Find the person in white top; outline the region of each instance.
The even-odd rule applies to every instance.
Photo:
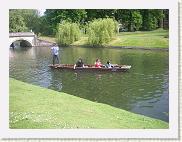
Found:
[[[56,59],[58,64],[59,64],[59,48],[57,44],[55,43],[54,43],[52,48],[51,46],[51,49],[53,57],[53,64],[54,66]]]

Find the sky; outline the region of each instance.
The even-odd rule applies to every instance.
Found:
[[[40,16],[43,16],[46,9],[38,9],[39,13],[40,11]]]

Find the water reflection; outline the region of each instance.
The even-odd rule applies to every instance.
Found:
[[[99,72],[89,72],[79,71],[77,72],[71,71],[51,70],[48,66],[52,61],[52,57],[50,52],[50,48],[44,47],[33,47],[28,49],[20,49],[10,50],[10,77],[30,83],[58,91],[62,91],[70,94],[93,101],[110,105],[115,107],[120,108],[145,115],[163,120],[168,121],[169,117],[168,115],[169,109],[168,101],[169,97],[168,90],[169,83],[168,78],[168,52],[134,50],[130,50],[93,48],[62,48],[60,51],[61,59],[61,63],[72,64],[80,57],[84,58],[85,63],[93,64],[96,58],[100,58],[104,64],[109,58],[113,64],[127,64],[132,66],[129,72],[124,73],[106,72],[105,73]]]

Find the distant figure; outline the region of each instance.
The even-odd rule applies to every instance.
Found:
[[[10,46],[14,51],[14,49],[15,46],[13,42]]]
[[[80,57],[74,66],[74,70],[75,68],[76,67],[84,67],[84,64],[82,59]]]
[[[96,59],[95,64],[96,69],[97,68],[101,68],[102,66],[102,65],[100,61],[100,59]]]
[[[112,68],[114,66],[109,62],[111,61],[107,61],[106,65],[104,66],[107,68]]]
[[[59,65],[59,48],[57,44],[55,43],[54,43],[52,48],[51,46],[51,49],[53,57],[53,64],[54,66],[56,59]]]
[[[118,66],[118,64],[110,64],[112,63],[108,60],[105,66],[107,68],[113,68]]]

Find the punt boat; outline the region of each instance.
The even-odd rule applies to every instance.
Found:
[[[86,67],[76,67],[74,70],[74,64],[56,64],[54,65],[50,64],[49,67],[55,69],[69,70],[73,70],[78,71],[76,70],[91,71],[105,71],[120,72],[124,72],[130,69],[132,67],[129,65],[115,65],[111,68],[107,68],[103,66],[104,67],[98,68],[94,66],[96,65],[90,65],[92,64],[83,65]]]

